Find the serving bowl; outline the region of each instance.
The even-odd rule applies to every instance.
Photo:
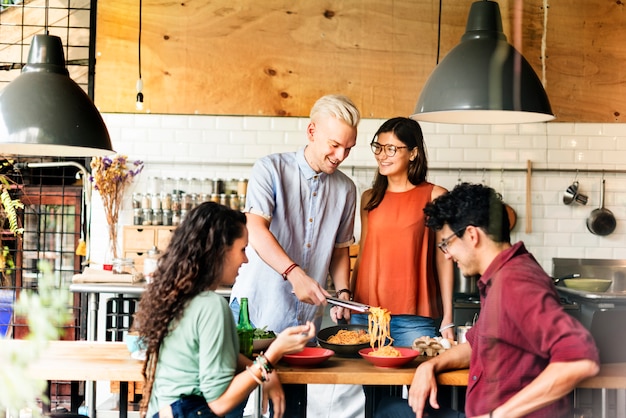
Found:
[[[305,347],[302,351],[290,354],[285,354],[282,359],[284,361],[290,365],[295,366],[308,366],[320,364],[334,355],[333,350],[317,347]]]
[[[359,350],[370,347],[369,342],[357,344],[341,344],[329,343],[327,340],[341,330],[348,330],[352,331],[357,330],[361,330],[368,331],[368,325],[345,324],[343,325],[337,325],[322,329],[318,332],[317,336],[318,342],[320,346],[334,351],[337,356],[344,357],[359,357]]]
[[[410,362],[415,358],[420,355],[420,352],[411,348],[403,347],[393,347],[401,353],[401,357],[382,357],[371,355],[370,354],[373,350],[371,347],[359,350],[359,355],[372,364],[377,367],[384,368],[398,368]]]
[[[591,292],[605,292],[612,285],[612,280],[606,279],[584,278],[575,278],[573,279],[567,279],[563,280],[566,287],[576,290]]]
[[[277,337],[272,337],[268,338],[263,338],[253,339],[253,351],[257,352],[267,350],[267,349],[270,345],[276,338]]]

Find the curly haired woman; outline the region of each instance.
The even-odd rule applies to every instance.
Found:
[[[272,373],[273,366],[284,354],[301,350],[315,335],[315,327],[312,323],[285,329],[265,352],[253,361],[240,354],[235,322],[226,300],[215,292],[219,284],[232,285],[242,264],[247,262],[245,251],[248,241],[245,215],[213,202],[206,202],[189,212],[180,226],[175,231],[168,247],[160,259],[152,281],[141,299],[134,326],[142,338],[147,353],[143,371],[145,381],[141,410],[142,417],[167,418],[214,417],[223,416],[244,402],[255,388],[264,381],[263,409],[267,410],[268,400],[272,400],[274,416],[282,417],[285,405],[284,392],[277,376]]]

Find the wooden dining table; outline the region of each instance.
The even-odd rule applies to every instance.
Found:
[[[84,381],[120,381],[120,396],[119,405],[120,418],[127,418],[128,412],[128,382],[143,381],[142,370],[143,361],[132,358],[125,343],[115,342],[73,341],[50,341],[39,357],[29,364],[28,373],[32,378],[50,381],[71,381],[75,382]],[[27,353],[28,340],[0,340],[0,350],[12,349]]]
[[[31,363],[28,372],[33,378],[45,380],[92,381],[120,381],[120,418],[127,418],[127,382],[143,381],[142,371],[143,361],[132,358],[125,344],[120,342],[74,341],[51,341],[38,359]],[[282,361],[277,364],[277,372],[283,384],[303,389],[304,405],[306,405],[306,385],[313,384],[400,385],[410,385],[416,365],[428,359],[421,356],[401,368],[378,368],[360,358],[345,358],[334,356],[322,364],[308,367],[296,367],[290,366]],[[578,388],[607,389],[626,389],[626,363],[601,364],[600,373],[579,383]],[[440,373],[437,377],[439,384],[453,386],[466,386],[468,381],[468,369]],[[0,351],[10,346],[19,348],[30,342],[22,340],[0,340]]]

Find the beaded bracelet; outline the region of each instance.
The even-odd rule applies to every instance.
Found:
[[[270,372],[271,374],[274,369],[274,367],[264,354],[262,350],[259,355],[256,357],[255,362],[257,364],[269,374]]]
[[[257,383],[257,384],[262,385],[263,381],[258,377],[255,374],[250,368],[249,366],[246,366],[246,370],[252,377]]]
[[[298,264],[294,263],[292,263],[282,274],[283,279],[286,281],[287,281],[287,277],[290,272],[295,268],[298,267]]]

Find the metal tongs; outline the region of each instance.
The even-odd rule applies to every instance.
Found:
[[[370,307],[369,305],[364,304],[352,301],[345,300],[334,297],[326,297],[326,299],[329,303],[346,308],[359,312],[364,313],[369,311]]]

